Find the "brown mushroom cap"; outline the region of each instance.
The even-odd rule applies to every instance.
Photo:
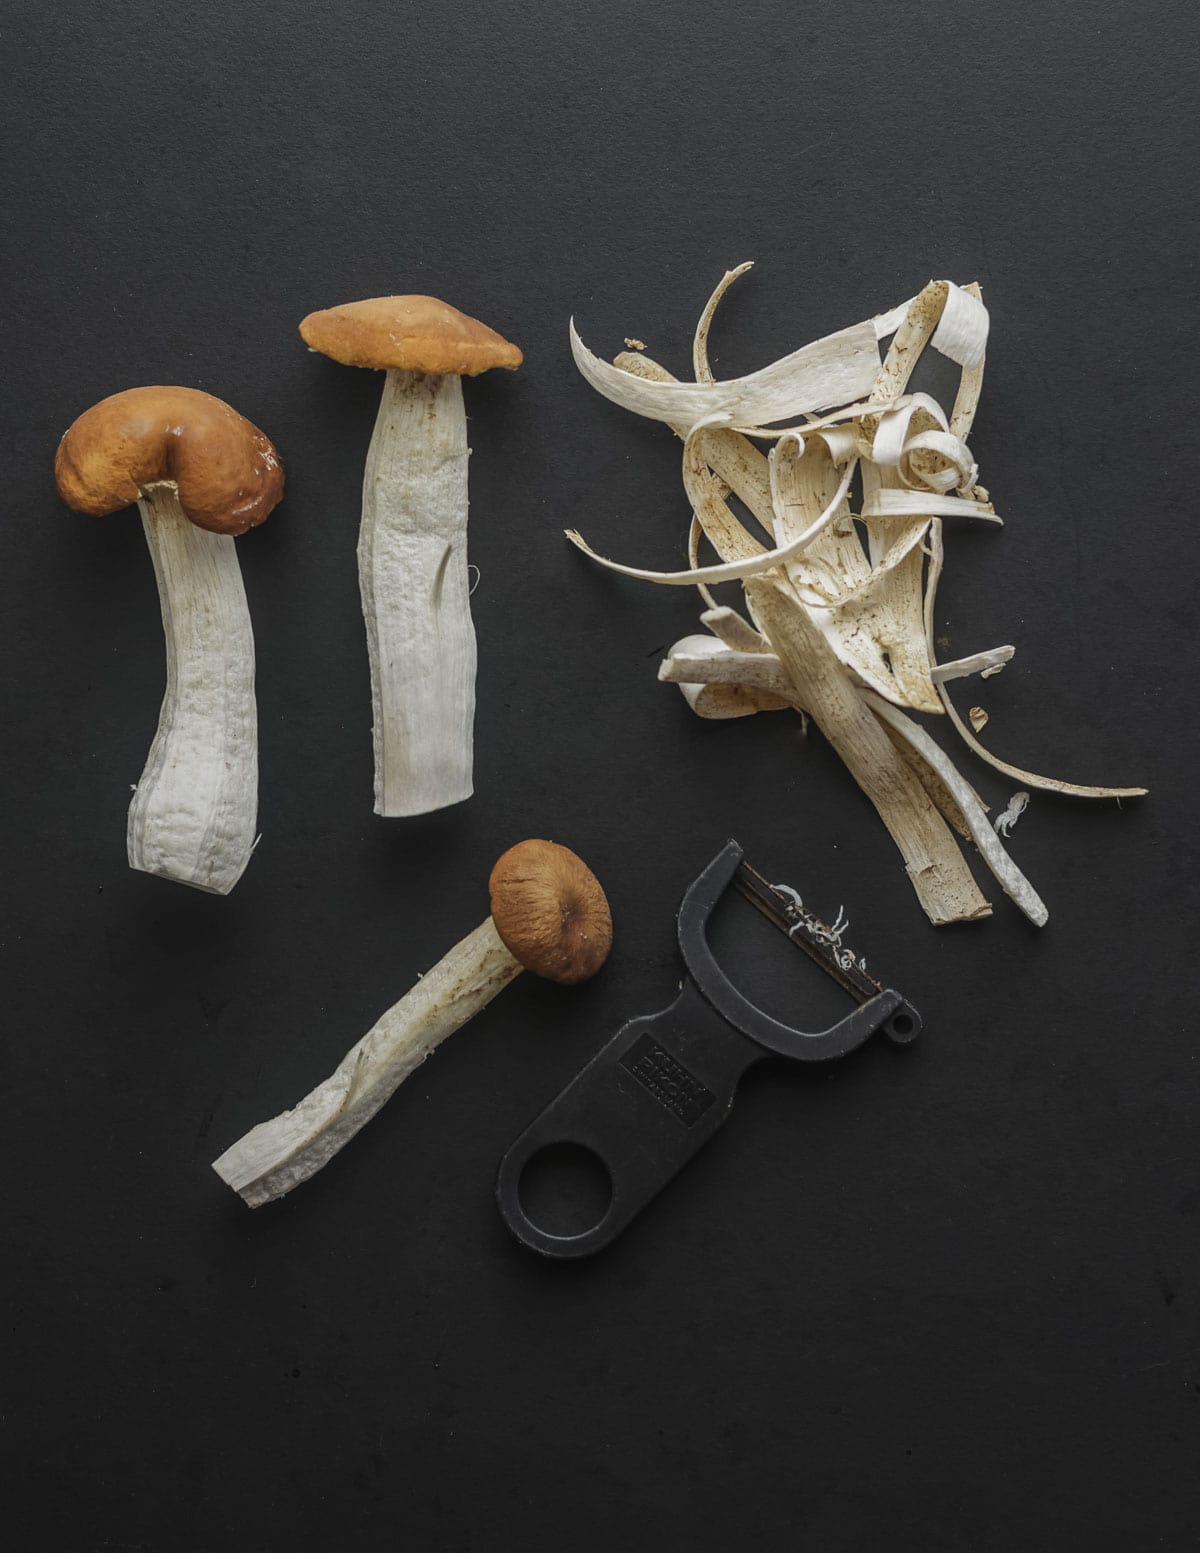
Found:
[[[507,850],[494,865],[489,882],[492,918],[498,934],[511,953],[526,968],[543,977],[568,984],[586,980],[601,968],[612,945],[611,913],[602,886],[580,858],[569,849],[545,840],[527,840]]]
[[[405,295],[367,299],[309,314],[298,328],[308,346],[344,364],[375,369],[397,369],[432,374],[453,374],[473,376],[495,367],[516,368],[523,360],[522,350],[482,323],[435,298],[423,295]]]
[[[175,483],[183,511],[195,525],[215,533],[237,535],[262,522],[283,496],[284,472],[275,450],[266,436],[223,401],[204,392],[183,387],[151,386],[127,390],[100,401],[76,420],[61,439],[54,467],[59,493],[72,508],[96,517],[110,514],[136,501],[146,488],[159,483]]]

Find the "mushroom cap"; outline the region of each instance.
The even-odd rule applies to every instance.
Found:
[[[524,360],[521,350],[484,324],[434,297],[416,294],[367,299],[311,313],[300,323],[299,332],[309,347],[347,365],[378,369],[397,369],[432,374],[453,374],[473,376],[495,367],[516,368]]]
[[[225,402],[202,391],[176,386],[150,386],[126,390],[98,402],[73,423],[61,439],[55,462],[56,483],[61,497],[74,509],[95,516],[109,515],[132,503],[151,485],[174,483],[183,512],[197,526],[215,533],[237,535],[262,522],[283,496],[284,472],[275,449],[267,437]]]
[[[492,920],[505,946],[524,967],[547,979],[569,984],[586,980],[598,971],[608,956],[612,940],[612,921],[607,899],[598,880],[575,853],[553,842],[534,839],[521,842],[504,853],[493,868],[489,882]]]

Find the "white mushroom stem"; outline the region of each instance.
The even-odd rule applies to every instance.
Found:
[[[292,1109],[252,1129],[214,1162],[213,1170],[253,1208],[281,1196],[315,1174],[377,1113],[396,1089],[444,1039],[462,1026],[523,970],[520,963],[503,944],[490,917],[450,951],[353,1046],[331,1075]]]
[[[255,845],[258,777],[254,642],[234,539],[198,528],[183,513],[174,484],[155,484],[138,501],[160,593],[167,662],[167,682],[156,735],[128,812],[128,858],[130,867],[218,894],[228,894],[243,873]]]
[[[470,610],[466,544],[469,451],[460,377],[454,374],[432,375],[389,369],[365,469],[358,562],[371,672],[375,774],[375,813],[387,816],[416,815],[460,802],[472,795],[476,645]]]

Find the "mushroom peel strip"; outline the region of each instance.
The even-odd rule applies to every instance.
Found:
[[[717,672],[706,676],[709,682],[723,682],[725,677],[720,671],[726,663],[734,670],[728,677],[735,682],[754,685],[781,694],[782,672],[778,657],[771,652],[769,644],[734,611],[721,606],[700,616],[730,652],[716,664]],[[1015,656],[1012,646],[1004,646],[936,666],[931,677],[935,683],[1000,669]],[[693,636],[676,643],[664,665],[672,672],[660,672],[660,679],[676,683],[686,681],[686,671],[696,667],[692,660],[693,648],[683,645],[712,641],[709,637]],[[755,673],[739,679],[738,672],[752,668]],[[709,655],[715,655],[713,648],[707,648]]]
[[[932,491],[944,495],[956,489],[970,491],[978,471],[972,455],[964,442],[949,431],[949,420],[939,405],[927,395],[918,393],[907,397],[902,405],[879,416],[871,450],[871,458],[879,467],[894,467],[902,483],[909,488]],[[925,459],[925,468],[920,467],[919,457],[922,453],[935,456],[944,466],[940,469],[929,467],[929,458]]]
[[[602,557],[591,548],[577,531],[565,530],[566,537],[579,549],[605,568],[632,578],[672,586],[694,586],[702,582],[707,584],[745,579],[778,566],[800,552],[833,518],[849,487],[855,468],[853,463],[847,467],[835,496],[826,509],[809,529],[787,544],[746,559],[722,563],[718,565],[675,572],[662,572],[631,567]],[[709,429],[711,422],[701,422],[689,436],[689,444],[697,433]]]
[[[902,736],[934,770],[954,799],[985,862],[1005,892],[1036,926],[1043,926],[1048,919],[1048,910],[1032,886],[1001,845],[977,795],[926,731],[882,698],[866,690],[863,699],[879,717]]]
[[[847,425],[867,414],[876,415],[902,409],[909,403],[912,396],[902,393],[898,398],[884,402],[870,398],[832,409],[821,415],[812,414],[796,425],[766,426],[733,422],[731,429],[744,437],[759,440],[773,441],[789,433],[801,436],[817,431],[832,433],[849,429]],[[622,367],[627,358],[626,353],[620,353],[614,360],[614,365]],[[658,381],[680,381],[669,377],[658,377]]]
[[[863,502],[859,517],[867,529],[869,562],[878,568],[890,552],[893,562],[883,588],[847,600],[838,611],[845,631],[864,609],[882,609],[882,619],[868,629],[874,647],[887,653],[894,677],[906,693],[887,697],[921,710],[938,711],[939,704],[932,682],[933,652],[924,636],[923,553],[916,549],[917,536],[923,538],[944,496],[923,493],[909,506],[896,486],[907,482],[905,475],[936,471],[937,462],[917,449],[907,450],[908,432],[914,424],[922,431],[948,425],[940,406],[926,396],[912,395],[912,408],[898,408],[897,399],[905,394],[920,356],[929,342],[961,367],[959,386],[949,428],[956,439],[942,465],[955,469],[962,481],[976,474],[965,440],[980,392],[989,322],[977,285],[961,290],[950,281],[932,281],[911,301],[895,331],[871,394],[881,410],[857,419],[854,425],[876,453],[882,429],[884,454],[894,449],[893,432],[902,440],[894,468],[873,458],[863,461]],[[995,517],[990,506],[974,515]],[[904,547],[905,529],[911,542]]]
[[[1015,648],[1009,644],[958,659],[933,666],[932,677],[934,684],[979,673],[984,676],[997,673],[1015,656]]]
[[[745,655],[731,651],[716,637],[698,634],[680,640],[671,647],[669,657],[660,670],[660,679],[674,679],[691,708],[700,718],[721,720],[750,715],[759,711],[784,710],[792,706],[787,681],[776,659],[776,686],[773,690],[765,688],[757,671],[746,672],[743,663]],[[697,662],[712,670],[693,682],[667,672],[668,668]]]
[[[167,661],[167,681],[156,733],[127,814],[127,848],[130,867],[220,895],[229,894],[246,868],[256,841],[258,770],[254,639],[233,537],[197,528],[182,510],[176,485],[158,482],[147,487],[138,504],[159,590]]]
[[[760,560],[768,554],[766,547],[749,533],[728,505],[729,486],[711,470],[706,458],[698,457],[688,466],[688,449],[694,449],[701,439],[692,434],[685,445],[685,491],[692,505],[693,523],[709,541],[724,563]],[[699,569],[697,542],[689,542],[689,570],[693,573]],[[691,578],[700,587],[706,579]]]
[[[886,519],[909,516],[926,518],[936,516],[981,520],[1003,527],[1003,521],[995,512],[991,504],[951,495],[940,495],[925,491],[880,488],[864,503],[859,516],[865,519],[875,518]]]
[[[949,431],[949,420],[939,404],[929,395],[917,392],[907,396],[902,404],[878,415],[871,456],[880,465],[899,465],[912,421],[919,411],[924,411],[941,430]]]
[[[700,568],[699,553],[700,543],[703,536],[703,528],[694,513],[689,527],[688,542],[688,558],[689,568],[694,571]],[[705,604],[710,611],[719,607],[716,600],[706,584],[701,582],[696,584],[697,590]]]
[[[935,685],[942,704],[956,730],[970,749],[993,768],[1021,783],[1070,796],[1086,798],[1120,798],[1145,796],[1148,790],[1143,787],[1110,787],[1074,784],[1036,774],[1014,766],[994,755],[981,744],[953,705],[944,679]],[[932,658],[934,651],[934,612],[936,593],[944,562],[944,550],[940,523],[935,519],[931,532],[929,577],[926,596],[926,632]]]
[[[792,694],[790,683],[778,657],[773,654],[747,653],[731,649],[714,637],[697,634],[683,638],[670,648],[668,657],[660,664],[658,676],[661,681],[680,685],[683,689],[704,684],[741,686],[760,691],[766,696],[785,700]]]
[[[679,643],[660,670],[661,679],[693,685],[713,681],[736,684],[744,694],[756,688],[763,693],[788,699],[803,713],[811,712],[888,827],[905,858],[919,899],[933,921],[971,920],[991,912],[971,878],[952,835],[919,778],[861,708],[851,685],[841,683],[841,673],[823,661],[816,624],[807,620],[803,605],[780,587],[759,593],[771,579],[762,578],[747,583],[747,599],[773,645],[785,634],[804,646],[788,655],[786,668],[779,657],[743,652],[716,653],[709,646],[700,654],[682,651],[693,643]],[[712,611],[706,619],[729,628],[728,611]],[[989,826],[987,845],[994,850],[997,844]],[[735,634],[748,645],[746,633],[734,627]],[[683,693],[696,710],[696,694]],[[957,813],[963,813],[957,795],[952,795]],[[969,830],[973,819],[963,816]]]
[[[928,343],[962,368],[965,380],[969,374],[976,396],[984,362],[989,321],[977,287],[960,288],[950,281],[931,281],[909,305],[904,318],[896,330],[872,391],[872,397],[882,404],[893,400],[905,391],[922,352]],[[950,429],[961,438],[967,433],[954,422],[961,419],[958,399],[950,421]]]
[[[770,655],[770,645],[766,638],[752,627],[737,611],[727,606],[721,605],[703,612],[700,619],[732,651],[765,655]]]
[[[710,606],[709,583],[740,579],[753,626],[712,607],[704,618],[728,650],[703,637],[676,644],[659,677],[680,684],[696,710],[704,686],[781,698],[813,714],[898,839],[916,884],[921,841],[901,832],[917,810],[905,797],[874,791],[856,763],[857,719],[848,709],[841,728],[833,697],[819,710],[813,704],[824,692],[821,638],[837,658],[846,693],[867,713],[910,775],[953,826],[973,835],[1004,887],[1035,922],[1045,921],[1045,907],[996,842],[981,802],[943,753],[897,706],[949,714],[972,749],[1019,780],[1037,786],[1037,778],[990,758],[957,717],[942,682],[969,672],[997,673],[1013,652],[1002,647],[939,667],[932,647],[930,615],[940,559],[941,522],[947,516],[1001,525],[967,444],[982,386],[989,323],[979,287],[935,280],[908,303],[870,321],[878,340],[893,336],[865,403],[805,407],[801,424],[784,427],[782,413],[754,417],[713,397],[732,386],[714,381],[706,345],[716,308],[745,265],[725,273],[705,305],[692,345],[696,384],[679,383],[649,358],[617,357],[608,396],[638,412],[667,420],[684,442],[683,471],[693,515],[688,542],[689,572],[657,574],[607,561],[608,568],[647,580],[696,585]],[[943,354],[962,370],[950,415],[927,394],[908,390],[913,371],[927,346]],[[830,510],[831,484],[858,468],[864,489],[858,513],[850,513],[846,488]],[[921,898],[933,921],[952,920],[943,903],[956,889],[948,875]],[[765,551],[730,504],[732,491],[774,541]],[[956,904],[954,918],[987,913],[971,881]],[[1087,796],[1131,795],[1142,790],[1079,788],[1043,780],[1041,784]],[[963,863],[948,833],[931,848],[937,864],[953,852],[953,867]],[[720,567],[699,564],[702,533],[719,553]],[[672,402],[648,391],[710,389],[707,400],[679,394]],[[769,460],[748,439],[761,438],[772,445]],[[936,548],[938,560],[926,576],[925,557]],[[643,394],[650,403],[627,405],[628,394]],[[616,372],[635,382],[619,391]],[[799,684],[807,670],[818,682]]]
[[[725,293],[734,281],[753,267],[753,261],[746,261],[726,273],[718,283],[705,306],[698,323],[693,342],[693,367],[697,383],[711,384],[716,381],[710,367],[707,349],[708,335],[716,309]]]
[[[919,709],[937,709],[938,704],[928,679],[923,635],[904,633],[899,622],[906,615],[920,617],[920,556],[905,566],[907,556],[920,544],[928,521],[912,524],[907,534],[899,524],[890,526],[894,532],[880,538],[875,566],[864,554],[847,505],[832,526],[786,568],[792,583],[836,653],[855,677],[888,698]],[[783,437],[771,455],[773,489],[776,495],[775,520],[779,539],[785,539],[808,513],[819,508],[834,477],[833,460],[824,453],[824,438],[812,438],[806,451],[797,458],[795,440]]]
[[[952,434],[965,442],[970,433],[981,395],[985,364],[985,360],[982,356],[977,364],[963,369],[950,418],[950,430]],[[963,290],[977,300],[982,301],[981,290],[977,283],[972,283]]]
[[[767,423],[849,402],[870,392],[879,372],[879,352],[874,326],[867,321],[810,344],[746,377],[707,384],[640,380],[597,357],[585,347],[572,322],[569,329],[572,354],[582,375],[603,396],[639,415],[690,429],[700,420],[719,414],[747,424]]]
[[[816,596],[811,584],[802,595],[811,609],[845,611],[848,606],[858,604],[875,592],[918,547],[928,531],[931,520],[927,519],[922,524],[913,527],[900,539],[886,550],[867,576],[852,588],[831,598]],[[937,710],[933,706],[923,710]]]
[[[868,710],[819,635],[797,599],[773,577],[752,578],[745,587],[753,612],[778,650],[796,707],[812,714],[863,791],[871,799],[905,859],[910,880],[927,915],[936,924],[987,917],[991,909],[971,877],[951,833],[922,782]],[[778,683],[768,667],[765,673],[743,659],[741,670],[744,684],[753,683],[761,673],[763,687],[775,690]]]

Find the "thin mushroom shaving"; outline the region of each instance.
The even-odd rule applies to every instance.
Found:
[[[1036,776],[993,757],[974,737],[987,720],[979,707],[964,721],[950,699],[947,682],[974,674],[992,677],[1013,657],[1013,646],[994,647],[939,665],[933,632],[934,602],[943,564],[945,519],[1001,525],[967,443],[981,392],[989,321],[979,286],[934,280],[906,303],[801,348],[745,377],[721,381],[711,369],[707,341],[718,304],[748,263],[725,273],[701,313],[693,343],[693,382],[678,380],[632,339],[610,365],[590,353],[571,322],[570,344],[577,367],[597,391],[633,413],[667,423],[682,441],[682,480],[691,512],[684,570],[660,571],[605,559],[573,529],[566,536],[596,563],[625,576],[669,586],[696,586],[706,606],[701,619],[711,632],[676,643],[658,677],[677,684],[698,716],[721,719],[788,707],[815,721],[873,803],[898,845],[922,907],[935,924],[986,917],[992,911],[967,868],[954,833],[970,838],[1006,893],[1037,926],[1047,921],[1046,907],[999,842],[1012,823],[990,824],[979,796],[910,712],[944,715],[972,750],[995,768],[1032,786],[1084,797],[1140,797],[1146,789],[1083,786]],[[909,385],[920,357],[929,345],[961,370],[950,411]],[[736,580],[742,584],[747,616],[716,602],[709,587]],[[705,542],[717,560],[701,562]]]

